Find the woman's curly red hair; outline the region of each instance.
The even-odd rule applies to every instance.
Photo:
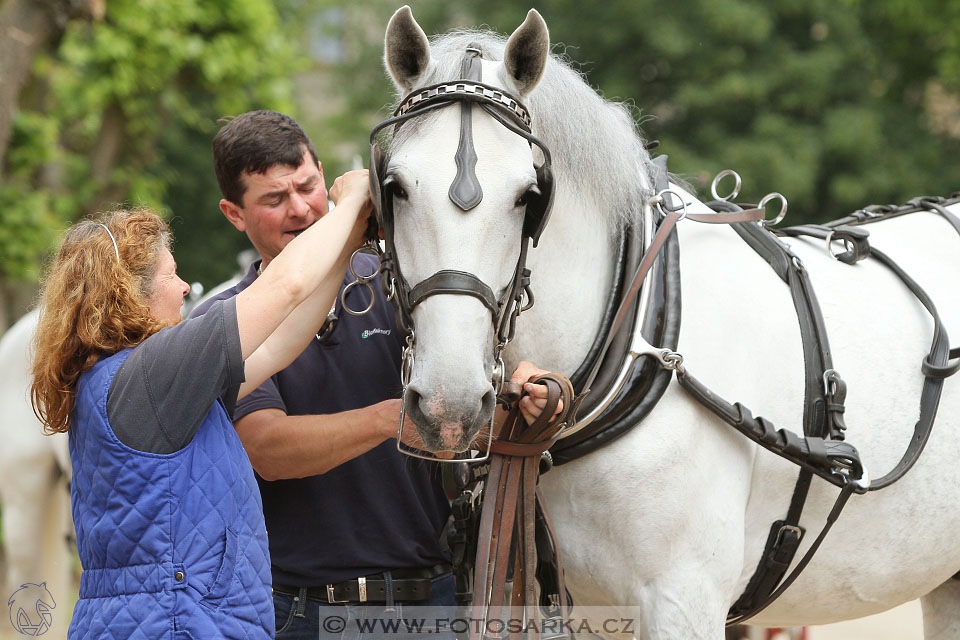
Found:
[[[40,299],[40,315],[34,338],[35,355],[32,367],[31,401],[34,412],[44,425],[44,431],[49,434],[69,431],[78,378],[101,358],[138,344],[165,326],[151,316],[148,304],[154,276],[163,248],[170,249],[171,237],[168,225],[156,214],[146,209],[124,209],[101,214],[97,218],[79,222],[68,229],[58,253],[46,272]],[[116,248],[110,234],[116,239]]]

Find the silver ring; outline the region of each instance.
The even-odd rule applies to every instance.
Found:
[[[735,198],[739,195],[742,184],[742,180],[739,174],[735,171],[731,169],[726,169],[716,174],[711,183],[711,195],[716,200],[728,202]],[[726,176],[733,176],[735,180],[734,188],[728,196],[724,197],[719,197],[717,190],[720,181]]]
[[[342,308],[349,314],[355,316],[362,316],[371,311],[375,303],[375,293],[372,285],[367,281],[357,280],[348,284],[341,290],[340,299]],[[360,311],[353,310],[347,305],[346,296],[351,289],[359,285],[366,287],[370,293],[370,302],[366,308]]]
[[[657,193],[656,196],[655,202],[664,214],[668,213],[674,213],[678,210],[667,206],[667,201],[664,195],[668,193],[680,200],[682,207],[680,210],[680,214],[677,221],[683,220],[687,213],[687,204],[681,196],[671,189],[664,189]]]
[[[760,220],[761,224],[766,227],[770,227],[775,225],[782,221],[787,212],[788,205],[786,197],[777,192],[767,194],[763,197],[758,205],[758,208],[764,209],[766,204],[775,199],[780,198],[782,205],[779,213],[773,220]]]
[[[496,395],[500,394],[503,387],[505,376],[505,365],[501,356],[496,356],[491,375],[493,385]]]
[[[354,266],[354,260],[357,255],[361,253],[365,253],[369,254],[370,252],[367,246],[362,246],[355,250],[351,256],[349,263],[349,270],[355,281],[355,282],[366,283],[372,281],[381,271],[381,265],[378,260],[378,265],[375,271],[368,276],[363,276],[357,273]]]

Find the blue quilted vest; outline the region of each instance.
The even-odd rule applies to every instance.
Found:
[[[107,394],[117,370],[131,352],[126,350],[100,361],[80,378],[69,436],[69,448],[73,465],[72,506],[82,570],[78,599],[69,630],[68,638],[159,639],[273,639],[275,622],[270,585],[270,563],[260,495],[249,460],[220,401],[214,403],[189,446],[170,454],[153,454],[136,451],[120,443],[109,424],[106,408]]]

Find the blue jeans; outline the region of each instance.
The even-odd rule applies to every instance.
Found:
[[[455,580],[451,573],[433,579],[431,583],[431,596],[428,600],[415,602],[403,601],[384,604],[358,603],[330,604],[325,601],[278,593],[273,594],[276,618],[277,640],[353,640],[380,638],[387,640],[408,640],[428,637],[432,640],[454,640],[454,635],[449,623],[455,618]]]

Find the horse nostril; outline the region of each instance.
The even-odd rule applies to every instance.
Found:
[[[423,402],[423,397],[412,385],[407,387],[403,400],[403,406],[407,417],[417,425],[426,425],[426,418],[421,405]]]
[[[481,400],[480,418],[485,421],[490,419],[495,409],[496,401],[496,393],[493,388],[489,388],[483,396]]]

